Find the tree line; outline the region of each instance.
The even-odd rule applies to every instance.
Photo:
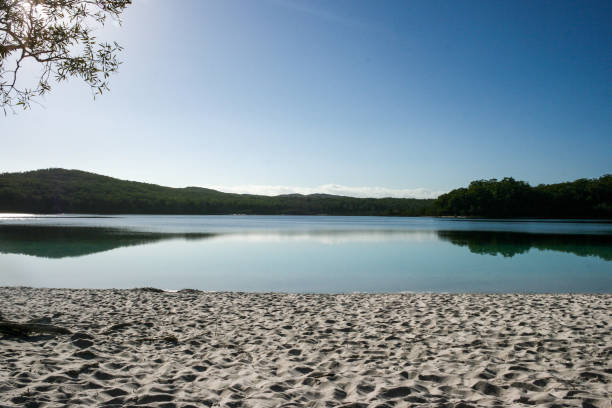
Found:
[[[458,188],[435,199],[358,198],[321,194],[268,196],[225,193],[200,187],[173,188],[145,183],[126,181],[77,170],[47,169],[25,172],[0,174],[0,212],[126,214],[246,214],[273,215],[361,215],[394,216],[457,216],[502,218],[525,217],[550,218],[612,218],[612,175],[605,175],[597,179],[581,179],[571,182],[531,187],[528,183],[510,178],[473,181],[467,188]]]
[[[0,212],[55,213],[136,214],[246,214],[273,215],[358,215],[413,216],[426,215],[431,208],[432,200],[385,198],[379,199],[369,198],[365,199],[321,194],[303,195],[296,194],[271,197],[267,196],[225,193],[210,189],[194,187],[173,188],[138,182],[126,181],[76,170],[48,169],[27,172],[0,174]]]
[[[599,178],[593,179],[581,179],[574,181],[547,185],[543,184],[533,187],[527,183],[510,178],[472,181],[467,188],[460,188],[439,196],[435,202],[435,215],[460,216],[475,216],[501,218],[532,217],[545,218],[612,218],[612,175],[608,174]]]

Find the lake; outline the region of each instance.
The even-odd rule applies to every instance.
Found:
[[[68,287],[73,288],[128,288],[149,286],[173,290],[190,288],[213,291],[261,291],[338,293],[355,292],[569,292],[612,293],[612,222],[545,220],[477,220],[417,217],[413,218],[310,216],[85,216],[81,215],[39,216],[0,213],[0,286]]]

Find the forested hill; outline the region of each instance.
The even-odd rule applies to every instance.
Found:
[[[303,195],[262,196],[224,193],[209,189],[193,187],[173,188],[138,182],[126,181],[77,170],[48,169],[18,173],[0,173],[0,212],[53,213],[139,214],[232,214],[353,215],[414,216],[431,214],[434,200],[419,199],[369,198],[357,198],[319,194]]]
[[[608,174],[596,179],[581,179],[571,182],[546,185],[531,186],[525,182],[507,178],[499,181],[494,179],[474,181],[466,188],[460,188],[439,196],[435,203],[435,214],[440,215],[478,217],[510,218],[523,217],[552,218],[612,218],[612,175]]]
[[[612,218],[612,175],[605,175],[597,179],[580,179],[576,181],[556,184],[532,186],[525,182],[510,178],[474,181],[466,188],[458,188],[435,199],[356,198],[321,194],[268,196],[233,194],[198,187],[174,188],[138,182],[127,181],[76,170],[48,169],[19,173],[0,173],[0,212],[127,214],[206,214],[351,215],[412,216],[430,215],[503,218],[523,217],[546,218]]]

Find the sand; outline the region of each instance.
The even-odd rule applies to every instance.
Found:
[[[0,343],[0,407],[117,406],[184,407],[506,407],[510,406],[579,407],[610,407],[612,366],[612,295],[494,295],[382,294],[319,295],[181,292],[163,293],[134,290],[91,290],[0,288],[0,313],[5,320],[26,322],[31,319],[68,328],[73,334],[35,334],[27,338],[1,338]]]

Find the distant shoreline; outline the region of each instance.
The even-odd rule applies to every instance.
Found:
[[[399,215],[340,215],[318,214],[192,214],[170,213],[165,214],[159,213],[115,213],[101,214],[79,213],[22,213],[20,214],[0,212],[0,220],[6,220],[24,218],[30,219],[55,218],[87,218],[96,219],[113,218],[125,216],[197,216],[258,217],[374,217],[397,218],[425,218],[474,221],[521,222],[521,221],[538,222],[597,223],[612,223],[612,219],[608,218],[561,218],[527,217],[497,218],[493,217],[436,215],[403,216]]]
[[[580,179],[572,182],[534,186],[510,178],[474,181],[466,188],[458,188],[435,199],[395,198],[360,198],[322,194],[301,195],[297,194],[271,196],[225,193],[211,189],[194,187],[174,188],[145,183],[123,180],[77,170],[47,169],[20,173],[0,173],[0,212],[52,214],[70,213],[75,214],[223,215],[240,214],[249,215],[380,216],[394,217],[431,216],[509,219],[515,218],[558,219],[612,219],[612,175],[605,175],[597,179]]]

